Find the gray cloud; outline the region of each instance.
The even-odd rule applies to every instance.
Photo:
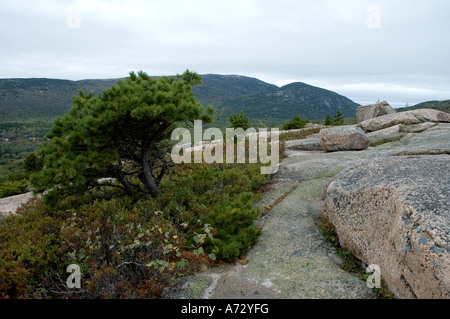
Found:
[[[450,99],[450,37],[446,36],[450,28],[450,22],[445,15],[450,11],[450,2],[443,0],[393,0],[317,0],[313,1],[285,0],[278,1],[260,0],[236,0],[218,1],[190,0],[138,1],[74,0],[67,1],[45,0],[3,0],[0,5],[0,77],[48,77],[73,79],[122,77],[132,70],[142,70],[155,75],[179,73],[188,68],[203,73],[238,74],[253,76],[278,85],[300,81],[334,90],[362,104],[384,98],[396,106],[431,100]],[[380,28],[368,28],[367,20],[379,23]],[[379,20],[369,20],[377,13],[370,8],[380,9]]]

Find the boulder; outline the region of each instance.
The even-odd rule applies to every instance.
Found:
[[[432,109],[419,109],[410,111],[392,114],[385,115],[363,121],[358,124],[364,131],[369,132],[377,131],[382,129],[400,124],[406,125],[410,125],[419,124],[424,122],[445,123],[450,123],[450,114],[436,110]]]
[[[369,105],[358,107],[356,111],[357,123],[360,123],[366,120],[384,115],[396,113],[396,110],[389,105],[388,102],[384,101],[382,102],[381,102]]]
[[[400,129],[400,125],[396,125],[396,126],[391,127],[381,130],[373,132],[366,134],[370,142],[370,145],[374,146],[377,145],[389,142],[395,141],[401,138],[407,134],[403,133]]]
[[[429,129],[438,125],[438,124],[431,122],[426,122],[422,123],[413,125],[400,125],[400,131],[406,133],[421,133]]]
[[[450,156],[445,155],[409,156],[388,157],[371,160],[364,160],[342,171],[334,177],[326,190],[325,214],[336,229],[340,243],[366,264],[375,264],[380,266],[381,274],[387,285],[388,289],[400,298],[450,298],[450,216],[449,212],[450,192]]]
[[[445,123],[450,123],[450,114],[448,113],[433,109],[417,109],[419,110],[414,110],[406,112],[415,115],[416,117],[422,121],[438,122]]]
[[[404,124],[408,125],[421,123],[422,121],[413,114],[408,112],[401,112],[403,113],[398,113],[386,115],[366,120],[357,125],[367,132],[371,132],[381,130],[393,126],[400,124]]]
[[[320,139],[318,138],[309,138],[305,139],[297,140],[286,141],[285,144],[285,148],[288,149],[306,151],[323,151],[322,145],[320,143]]]
[[[438,123],[437,125],[427,130],[430,131],[435,131],[450,130],[450,123]]]
[[[363,131],[359,128],[355,126],[340,126],[342,127],[337,127],[322,129],[320,132],[320,143],[323,149],[324,150],[329,152],[332,151],[361,150],[367,149],[369,145],[369,140]]]
[[[15,214],[18,209],[19,208],[24,204],[28,202],[32,197],[33,199],[33,195],[30,191],[29,193],[17,195],[12,196],[0,199],[0,216],[2,215],[6,216],[10,214]]]
[[[409,134],[402,139],[401,141],[404,145],[393,149],[389,151],[388,150],[386,155],[399,156],[422,155],[427,155],[450,154],[450,130],[435,130],[429,129],[422,133],[418,134]]]

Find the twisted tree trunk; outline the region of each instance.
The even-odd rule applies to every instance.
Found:
[[[143,179],[144,185],[148,192],[152,197],[157,197],[160,193],[159,188],[154,179],[149,163],[150,148],[146,149],[144,149],[142,153],[142,161]]]

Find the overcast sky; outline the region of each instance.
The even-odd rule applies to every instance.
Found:
[[[235,74],[251,76],[279,86],[298,81],[332,90],[362,104],[385,100],[396,106],[412,105],[422,101],[450,99],[450,0],[278,0],[122,0],[0,0],[0,78],[35,77],[59,78],[75,80],[93,78],[114,78],[127,76],[129,72],[142,70],[151,75],[167,75],[181,73],[187,69],[200,73]]]

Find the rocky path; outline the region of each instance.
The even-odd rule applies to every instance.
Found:
[[[322,238],[315,223],[323,212],[322,191],[332,177],[345,168],[355,166],[360,160],[396,156],[405,156],[450,154],[449,143],[450,123],[442,123],[432,126],[422,133],[402,133],[403,139],[386,143],[360,151],[345,151],[330,153],[315,150],[319,144],[317,135],[304,140],[292,141],[286,143],[288,157],[283,160],[275,177],[271,190],[267,192],[259,205],[261,209],[271,207],[270,212],[259,221],[264,230],[258,242],[248,253],[245,262],[208,269],[204,272],[192,277],[186,278],[172,289],[168,296],[172,298],[256,299],[261,298],[351,298],[374,298],[373,291],[367,288],[367,284],[339,267],[340,259],[330,246]],[[295,148],[309,151],[295,151]],[[416,126],[408,126],[410,130]]]
[[[323,188],[336,173],[360,159],[374,156],[375,150],[373,148],[360,152],[339,152],[335,153],[288,151],[288,157],[283,160],[270,191],[266,193],[260,204],[260,208],[271,206],[270,212],[259,221],[264,230],[258,242],[247,254],[245,264],[239,263],[211,268],[200,274],[183,280],[168,294],[172,298],[254,299],[263,298],[313,298],[351,298],[373,298],[373,293],[363,281],[339,268],[340,259],[330,246],[324,241],[315,222],[322,212],[322,196]],[[398,146],[394,142],[391,146]]]

